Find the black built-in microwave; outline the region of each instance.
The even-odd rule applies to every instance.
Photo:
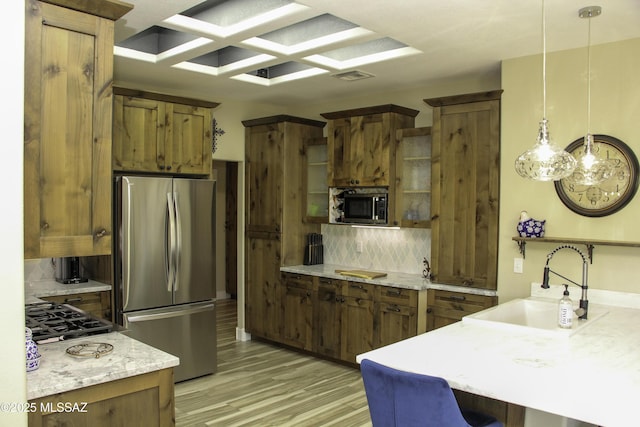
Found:
[[[344,215],[342,222],[346,223],[367,224],[387,224],[388,218],[388,194],[384,193],[375,193],[367,194],[359,193],[357,194],[345,194],[343,211]]]

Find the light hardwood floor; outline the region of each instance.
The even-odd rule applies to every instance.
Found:
[[[177,427],[198,426],[354,426],[371,426],[366,398],[359,370],[258,341],[239,342],[235,341],[236,315],[236,300],[221,300],[217,305],[218,370],[215,374],[176,384],[176,423]]]

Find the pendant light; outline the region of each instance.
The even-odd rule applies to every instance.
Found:
[[[549,135],[548,122],[546,118],[546,22],[544,0],[542,0],[543,61],[542,68],[543,92],[543,118],[540,122],[537,140],[535,145],[530,149],[521,154],[515,161],[515,169],[520,176],[530,179],[540,181],[544,181],[559,180],[572,174],[576,166],[576,159],[569,153],[552,142]]]
[[[578,14],[580,18],[584,18],[589,20],[588,30],[587,71],[587,132],[584,141],[583,150],[574,154],[577,161],[577,165],[572,175],[566,178],[567,181],[577,184],[590,186],[598,184],[608,179],[612,174],[613,168],[609,161],[602,158],[593,152],[594,146],[593,136],[590,131],[591,99],[591,24],[590,18],[600,16],[602,9],[598,6],[588,6],[580,9]]]

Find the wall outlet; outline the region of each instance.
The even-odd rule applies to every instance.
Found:
[[[363,251],[363,242],[361,241],[356,241],[356,252],[358,253],[362,253]]]
[[[515,259],[514,257],[514,268],[513,266],[514,273],[523,273],[523,258],[516,257]]]

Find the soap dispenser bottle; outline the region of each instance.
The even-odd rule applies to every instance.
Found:
[[[559,327],[568,329],[572,327],[573,311],[573,306],[572,301],[569,297],[568,285],[564,283],[565,289],[563,295],[559,302],[558,321],[558,325]]]

